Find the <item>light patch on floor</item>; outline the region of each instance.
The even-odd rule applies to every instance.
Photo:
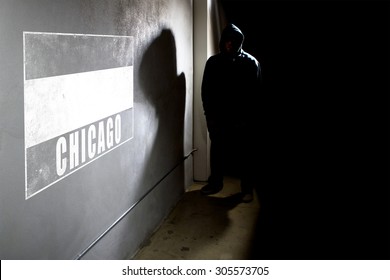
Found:
[[[200,193],[200,189],[205,184],[195,183],[186,193],[164,222],[132,259],[145,260],[158,259],[163,260],[182,259],[186,260],[239,259],[250,259],[252,242],[259,210],[259,203],[255,193],[253,202],[243,204],[240,200],[240,181],[236,178],[226,176],[223,190],[217,194],[209,196],[205,196]]]

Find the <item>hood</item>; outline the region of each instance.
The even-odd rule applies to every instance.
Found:
[[[240,52],[241,50],[244,39],[244,36],[242,32],[238,27],[233,24],[228,24],[223,30],[221,36],[219,44],[219,48],[222,53],[228,53],[228,51],[225,46],[225,42],[231,41],[232,45],[231,44],[232,50],[232,54],[236,54]]]

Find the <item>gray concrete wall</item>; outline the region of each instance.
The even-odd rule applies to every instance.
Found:
[[[207,60],[211,55],[215,54],[219,51],[218,46],[221,29],[225,26],[226,22],[225,16],[221,4],[219,0],[194,0],[194,9],[194,146],[198,149],[194,156],[194,179],[197,181],[207,181],[210,174],[209,158],[210,156],[210,141],[207,129],[201,97],[201,86],[204,68]]]
[[[193,87],[193,71],[192,0],[114,0],[1,0],[0,5],[0,169],[0,259],[121,259],[131,257],[167,214],[193,179],[192,157]]]

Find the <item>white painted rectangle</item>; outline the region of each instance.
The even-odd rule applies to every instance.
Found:
[[[26,80],[24,89],[25,103],[25,144],[26,148],[30,147],[50,139],[98,120],[133,107],[133,66],[127,66],[118,68],[43,78]]]
[[[127,36],[75,34],[53,33],[23,32],[24,78],[24,120],[25,142],[25,188],[26,199],[30,198],[74,173],[87,165],[119,147],[133,138],[134,125],[133,94],[133,36]]]

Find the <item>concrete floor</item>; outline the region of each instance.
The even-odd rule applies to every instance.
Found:
[[[217,194],[209,196],[205,196],[200,193],[200,189],[204,184],[196,183],[187,190],[183,197],[163,223],[133,258],[137,260],[172,260],[176,259],[185,260],[208,260],[251,259],[251,250],[260,207],[256,193],[252,202],[243,204],[240,200],[240,190],[239,179],[232,177],[225,177],[223,190]]]

